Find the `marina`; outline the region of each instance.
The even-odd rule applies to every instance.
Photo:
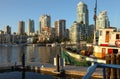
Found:
[[[56,54],[59,53],[60,48],[58,46],[57,49],[54,47],[37,46],[35,47],[37,48],[35,48],[31,46],[26,46],[28,47],[24,47],[25,58],[25,66],[28,66],[26,67],[30,69],[26,69],[30,71],[42,72],[53,75],[54,76],[56,74],[60,74],[54,71],[56,71],[56,66],[54,66],[54,57],[56,57]],[[1,54],[0,57],[1,60],[0,61],[1,62],[0,67],[0,71],[8,71],[8,70],[12,71],[13,68],[19,66],[17,67],[21,67],[22,65],[22,51],[24,51],[20,49],[23,48],[23,47],[19,46],[17,47],[0,47],[2,51],[0,53]],[[66,75],[70,75],[74,77],[75,75],[79,77],[77,78],[84,76],[86,72],[88,67],[69,65],[65,65],[64,70],[65,68],[66,74]],[[101,69],[99,69],[98,68],[97,73],[92,74],[97,77],[98,75],[101,79],[102,76]],[[38,57],[37,59],[37,55],[41,56],[40,57],[42,56],[44,58],[40,58]],[[15,59],[14,61],[14,57],[18,57],[17,58],[16,60]],[[49,55],[49,59],[48,56],[46,58],[46,54],[47,55]],[[43,50],[47,48],[49,50]],[[53,51],[57,51],[58,52],[53,52]],[[19,53],[20,51],[21,53],[21,54]],[[51,55],[49,54],[50,52],[51,54]],[[4,58],[4,59],[2,58],[3,56]],[[34,54],[33,52],[34,50]],[[17,55],[15,56],[13,55]],[[51,56],[52,54],[52,58]],[[14,56],[13,58],[12,56],[13,56]],[[4,51],[5,50],[7,51]],[[5,54],[7,55],[4,55]]]
[[[28,66],[26,66],[25,70],[28,72],[34,72],[42,74],[40,73],[45,74],[47,74],[58,77],[59,78],[60,77],[67,77],[71,76],[71,78],[78,79],[82,78],[86,73],[88,67],[78,66],[74,66],[66,65],[64,68],[65,72],[65,76],[57,76],[60,75],[60,72],[56,72],[56,67],[52,64],[43,64],[41,65],[37,63],[30,63],[32,64],[28,64]],[[15,65],[14,67],[14,65],[9,63],[10,64],[2,64],[4,65],[4,68],[1,64],[0,71],[4,72],[9,71],[10,72],[14,72]],[[99,67],[98,69],[96,69],[95,73],[92,75],[93,79],[102,79],[102,71]],[[15,67],[19,69],[15,69],[17,70],[20,70],[21,66],[21,65]],[[51,77],[50,79],[52,79]],[[66,79],[68,78],[64,78]],[[6,68],[5,66],[6,65]]]
[[[28,32],[24,32],[27,30],[25,28],[26,24],[23,20],[18,22],[18,32],[11,32],[11,26],[7,25],[4,30],[0,30],[0,79],[120,79],[120,29],[110,25],[110,22],[106,10],[101,11],[98,16],[97,13],[100,10],[97,10],[98,4],[102,9],[104,4],[102,1],[102,7],[98,2],[98,0],[94,0],[92,3],[88,1],[89,5],[90,5],[93,10],[93,5],[94,5],[94,14],[93,16],[94,24],[90,24],[89,21],[89,12],[91,13],[88,8],[87,4],[81,1],[76,5],[76,10],[77,18],[68,30],[66,26],[68,26],[66,20],[61,18],[55,21],[54,22],[53,27],[51,27],[51,15],[49,14],[44,14],[39,17],[38,28],[35,32],[35,25],[34,20],[30,19],[28,21],[27,27]],[[43,3],[38,5],[43,8],[40,11],[44,10],[49,5],[52,3],[52,5],[55,4],[53,8],[53,7],[49,10],[54,10],[49,12],[56,12],[63,13],[64,13],[64,9],[63,6],[59,6],[63,8],[60,12],[59,12],[60,8],[54,7],[58,4],[53,2],[52,1],[48,4],[44,4],[45,8],[44,8]],[[70,15],[72,11],[72,7],[68,5],[71,10],[70,9],[70,13],[68,8],[66,8],[66,12],[64,16]],[[23,8],[18,9],[19,10],[23,10],[24,14],[26,13],[27,9],[28,8],[24,6]],[[34,8],[28,5],[29,8],[34,10],[39,6],[35,7],[36,5],[33,6]],[[30,15],[30,13],[31,12],[37,12],[39,11],[28,11]],[[73,14],[72,17],[68,16],[72,21]],[[74,4],[74,2],[68,1],[72,3],[69,4]],[[63,1],[62,5],[66,5]],[[38,3],[30,2],[36,4]],[[24,10],[24,7],[25,7],[26,10]],[[21,5],[17,7],[19,8]],[[5,11],[1,11],[1,13],[3,12]],[[31,13],[32,14],[34,15],[34,13]],[[57,13],[54,14],[57,15]],[[14,11],[9,11],[12,12]],[[16,11],[17,12],[17,8]]]

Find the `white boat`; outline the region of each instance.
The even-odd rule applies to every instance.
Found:
[[[116,32],[114,28],[109,28],[105,29],[99,29],[98,34],[99,32],[98,38],[99,36],[97,44],[93,46],[94,48],[93,55],[97,58],[105,58],[106,55],[111,54],[116,54],[120,53],[120,32]]]
[[[77,59],[83,58],[81,56],[81,55],[89,57],[95,59],[105,59],[106,54],[107,55],[114,54],[119,54],[120,52],[120,32],[116,32],[114,28],[109,28],[105,29],[99,29],[98,42],[94,45],[93,46],[93,53],[90,55],[93,57],[91,57],[87,55],[82,54],[82,51],[80,56],[80,54],[70,53],[72,52],[65,50],[69,53],[68,54],[76,58]],[[87,51],[86,53],[88,53]]]
[[[52,43],[51,46],[54,47],[58,45],[58,43],[56,42],[54,43]]]

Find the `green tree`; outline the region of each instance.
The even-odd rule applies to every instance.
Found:
[[[87,36],[87,43],[93,43],[94,35],[92,34],[91,36]]]
[[[33,43],[37,43],[38,39],[39,38],[35,37],[33,39]]]

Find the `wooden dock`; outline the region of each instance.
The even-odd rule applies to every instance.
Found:
[[[25,69],[26,71],[30,71],[40,73],[49,74],[55,76],[61,75],[61,71],[59,72],[56,71],[56,67],[52,64],[46,64],[32,63],[28,63],[27,65],[26,63]],[[68,76],[72,76],[75,77],[73,76],[82,77],[87,73],[87,68],[89,67],[75,66],[67,65],[64,67],[65,73],[64,74]],[[15,68],[15,64],[13,63],[8,63],[6,64],[5,62],[4,64],[0,64],[0,71],[4,71],[2,70],[6,71],[11,70],[11,72],[14,66]],[[102,79],[102,70],[100,69],[96,69],[96,72],[91,76],[94,77],[96,79]],[[22,70],[22,68],[21,63],[17,63],[16,66],[17,67]]]
[[[87,72],[87,67],[77,66],[71,66],[67,65],[69,66],[64,67],[64,72],[65,70],[64,74],[70,76],[74,76],[83,77]],[[38,72],[45,73],[53,75],[61,75],[61,71],[59,72],[56,71],[56,67],[52,66],[54,67],[50,67],[40,66],[42,67],[36,66],[30,66],[30,68],[29,66],[27,70],[34,71],[34,72]],[[95,73],[92,73],[94,74],[90,77],[97,79],[102,79],[103,78],[102,75],[102,71],[99,67],[98,69],[96,69]]]

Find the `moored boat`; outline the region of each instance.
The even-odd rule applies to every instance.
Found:
[[[61,54],[62,58],[66,59],[65,60],[66,65],[67,64],[81,66],[89,66],[90,64],[90,62],[86,61],[86,57],[82,55],[78,54],[75,52],[73,52],[64,48],[63,47]]]
[[[97,58],[105,58],[106,55],[111,54],[116,54],[120,53],[120,32],[115,32],[115,29],[113,28],[108,28],[106,29],[99,29],[99,30],[98,34],[99,32],[98,38],[99,36],[98,40],[98,44],[97,44],[93,46],[94,48],[93,55]]]

